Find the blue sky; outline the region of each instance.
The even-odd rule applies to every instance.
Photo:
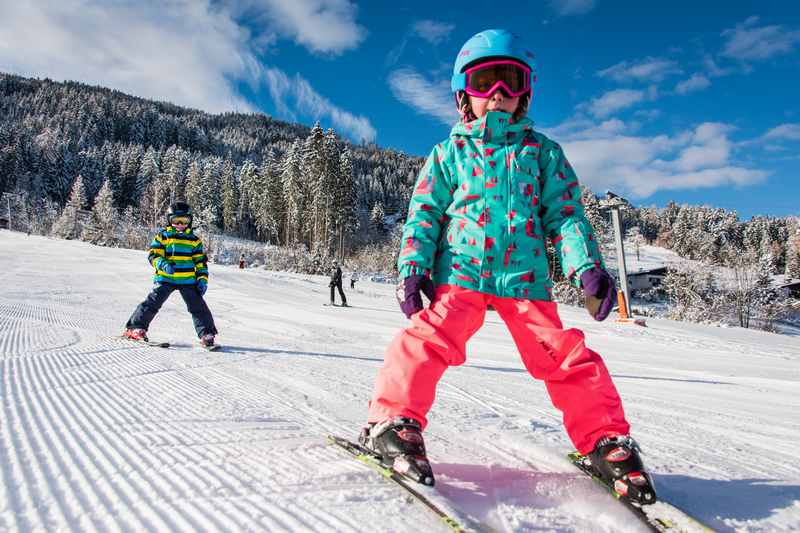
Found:
[[[599,193],[611,189],[642,205],[662,206],[669,200],[736,209],[744,220],[755,214],[800,215],[800,1],[724,2],[658,2],[586,0],[518,2],[505,6],[485,2],[351,2],[347,0],[239,0],[160,2],[145,0],[41,0],[28,2],[0,1],[0,70],[22,75],[76,80],[209,111],[261,111],[277,118],[311,125],[317,120],[353,141],[367,140],[416,155],[426,155],[433,144],[445,138],[456,116],[448,85],[454,58],[464,41],[482,28],[503,27],[525,36],[537,57],[538,80],[530,113],[538,128],[562,144],[583,182]]]

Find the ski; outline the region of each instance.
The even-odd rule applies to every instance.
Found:
[[[172,345],[168,342],[164,342],[145,340],[137,340],[129,338],[130,337],[121,336],[119,337],[123,339],[131,342],[148,345],[149,346],[163,348],[168,348]]]
[[[222,346],[218,344],[211,345],[207,346],[200,344],[200,347],[207,351],[214,352],[222,349]]]
[[[435,489],[418,484],[395,471],[383,465],[374,453],[358,444],[337,436],[330,435],[326,436],[330,444],[336,445],[383,476],[384,478],[392,481],[414,499],[432,512],[447,526],[454,532],[495,531],[483,523],[468,527],[449,512],[443,509],[423,493],[436,490]]]
[[[606,489],[614,498],[626,507],[646,526],[652,531],[663,533],[673,533],[677,532],[688,533],[701,532],[705,533],[715,531],[675,506],[661,499],[652,505],[640,506],[621,496],[608,484],[594,472],[585,460],[585,456],[576,451],[567,455],[570,462],[580,470]]]

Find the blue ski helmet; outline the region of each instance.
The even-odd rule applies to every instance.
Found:
[[[183,216],[188,217],[190,221],[189,225],[191,226],[193,215],[191,207],[185,202],[179,201],[172,204],[169,208],[167,214],[167,221],[170,225],[173,218]]]
[[[527,47],[519,36],[503,29],[489,29],[480,32],[469,39],[462,47],[455,61],[451,85],[453,93],[466,90],[466,76],[463,71],[470,65],[481,59],[496,58],[508,58],[521,62],[531,69],[530,87],[535,79],[534,72],[534,55]]]

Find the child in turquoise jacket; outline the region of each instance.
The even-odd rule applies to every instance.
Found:
[[[487,306],[492,305],[509,328],[526,368],[533,377],[544,381],[555,407],[562,411],[565,427],[577,450],[589,456],[597,473],[615,485],[620,494],[639,503],[654,503],[656,495],[629,432],[620,397],[600,356],[585,346],[581,330],[563,328],[552,296],[545,240],[552,242],[566,278],[601,303],[594,316],[598,321],[607,318],[616,296],[614,280],[607,272],[591,226],[583,213],[578,178],[559,145],[535,130],[526,115],[532,92],[532,55],[516,36],[505,30],[486,30],[472,37],[462,48],[455,63],[452,86],[462,121],[453,128],[448,139],[435,146],[422,169],[411,198],[398,261],[401,282],[398,292],[401,308],[413,323],[396,337],[387,350],[370,405],[367,425],[359,440],[383,459],[386,465],[421,483],[432,485],[435,477],[426,456],[422,434],[438,381],[447,367],[464,363],[467,340],[482,326]],[[431,300],[429,308],[423,308],[421,292]]]

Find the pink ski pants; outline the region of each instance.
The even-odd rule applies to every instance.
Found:
[[[577,329],[563,329],[555,303],[500,297],[450,285],[439,285],[432,305],[411,317],[412,326],[400,332],[387,349],[383,366],[379,372],[369,410],[368,422],[378,422],[388,417],[401,416],[417,419],[425,427],[427,414],[434,400],[436,386],[447,367],[464,364],[466,357],[466,343],[483,323],[487,306],[491,304],[508,327],[528,372],[534,377],[544,381],[554,406],[562,412],[567,433],[578,451],[585,454],[593,450],[595,442],[603,437],[629,434],[629,425],[625,418],[620,397],[600,356],[585,346],[583,333]]]

